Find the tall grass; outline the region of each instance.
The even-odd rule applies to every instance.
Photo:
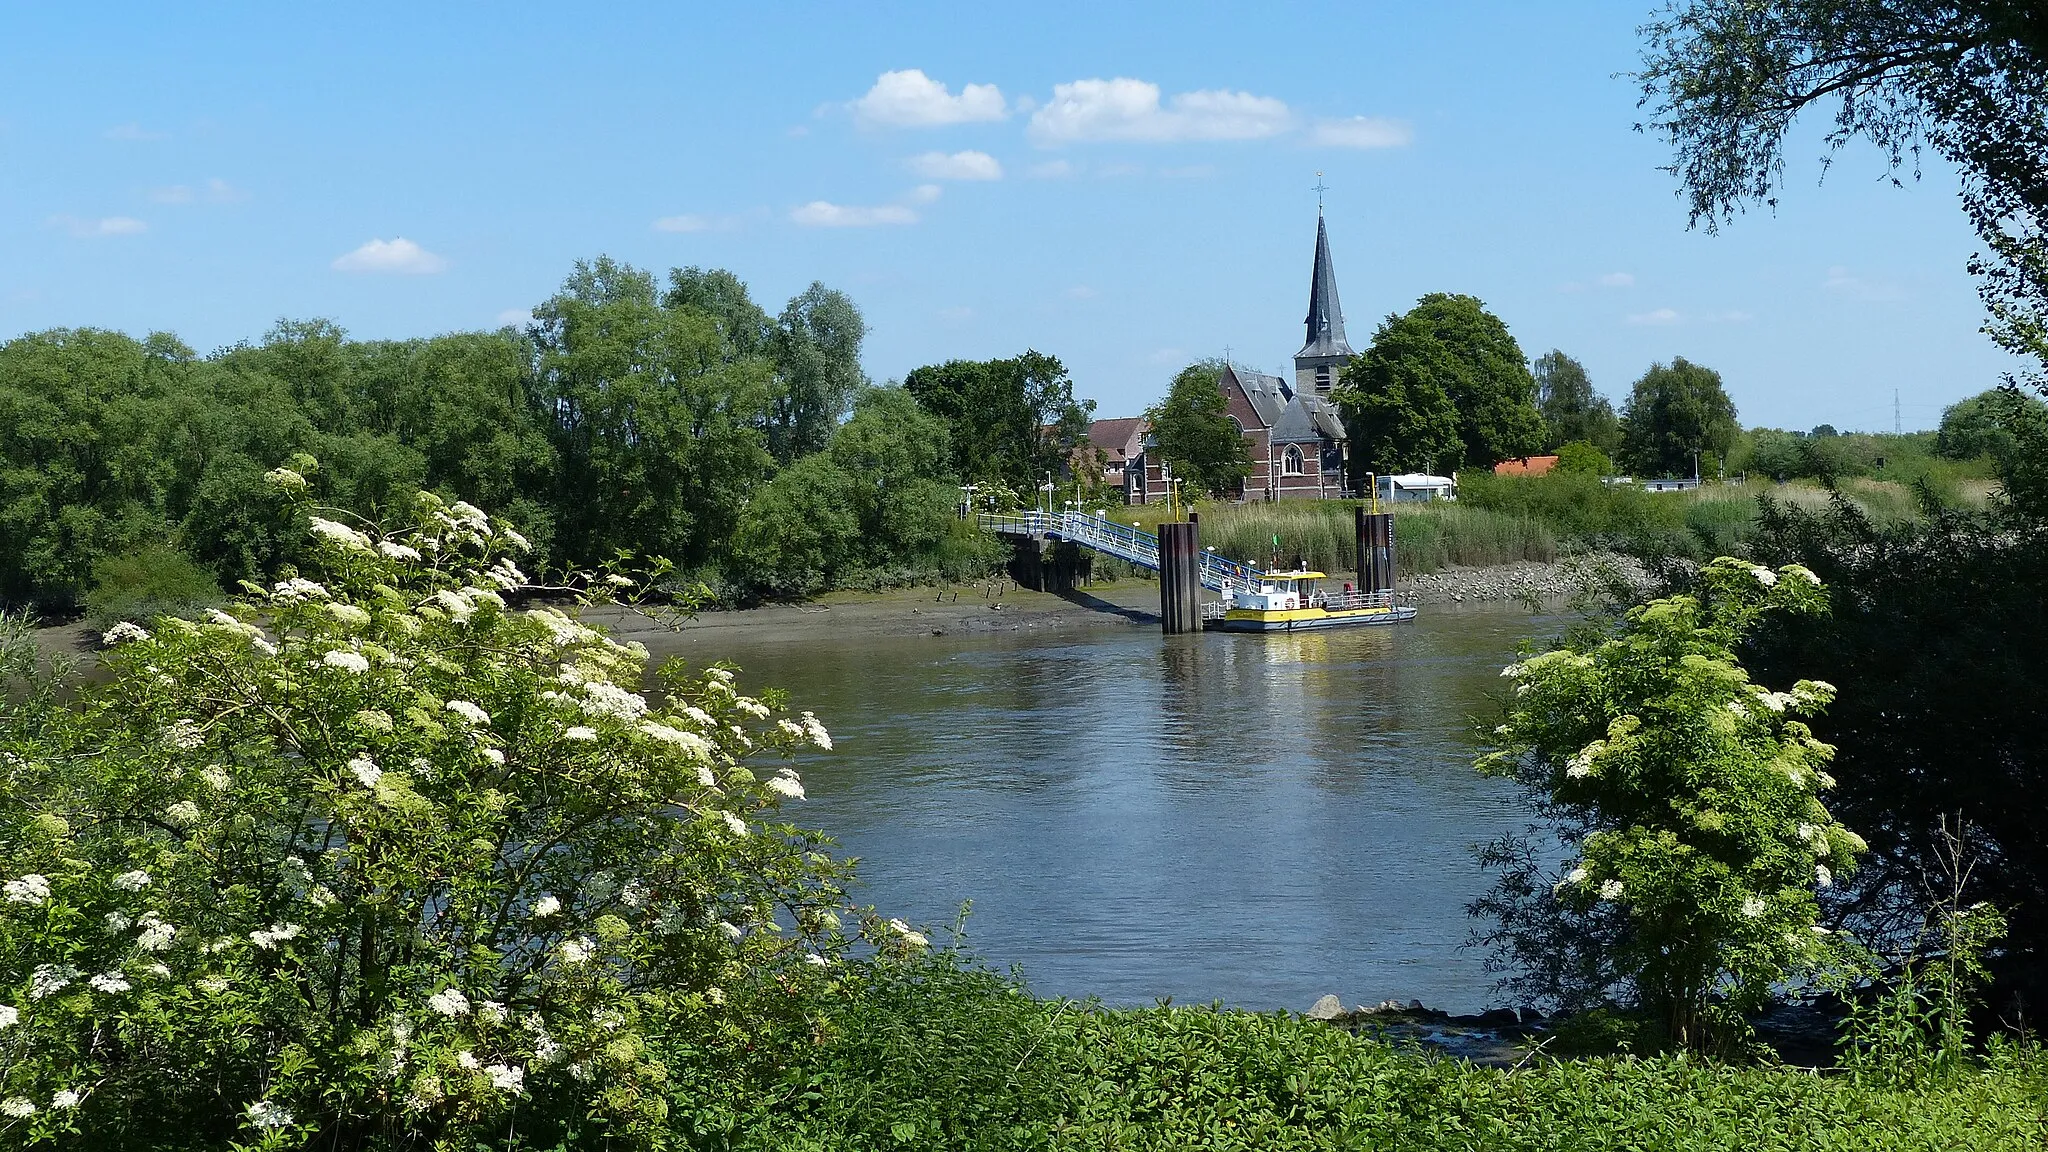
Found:
[[[1230,558],[1262,566],[1303,564],[1322,571],[1352,571],[1356,561],[1354,514],[1357,501],[1302,501],[1238,505],[1206,504],[1199,507],[1202,544]],[[1401,572],[1411,574],[1430,572],[1449,566],[1490,566],[1525,560],[1548,562],[1558,555],[1558,541],[1549,527],[1528,517],[1447,503],[1402,505],[1395,508],[1396,552]]]

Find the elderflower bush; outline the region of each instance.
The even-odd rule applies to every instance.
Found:
[[[679,1038],[741,1050],[762,1030],[802,1020],[803,994],[836,980],[850,933],[870,932],[884,955],[907,953],[906,933],[872,917],[842,932],[844,865],[780,816],[804,792],[787,756],[831,741],[818,719],[742,693],[728,669],[664,673],[665,703],[641,693],[648,656],[554,607],[516,611],[503,597],[521,584],[518,534],[479,510],[421,494],[412,521],[389,532],[314,516],[320,571],[288,578],[197,624],[169,619],[108,634],[107,677],[34,744],[0,733],[0,960],[0,1144],[168,1147],[445,1147],[603,1136],[613,1148],[662,1144],[676,1087],[661,1054]],[[270,477],[289,498],[303,498],[304,483],[284,469]]]
[[[1818,714],[1834,697],[1832,685],[1807,679],[1779,692],[1751,682],[1733,653],[1741,637],[1770,617],[1824,614],[1828,606],[1819,580],[1803,566],[1770,569],[1723,557],[1701,571],[1698,595],[1673,596],[1635,608],[1606,639],[1536,655],[1503,671],[1515,684],[1507,722],[1494,731],[1500,748],[1479,759],[1481,771],[1520,778],[1549,799],[1548,809],[1578,836],[1576,851],[1551,889],[1549,911],[1603,942],[1607,972],[1661,1013],[1670,1041],[1698,1045],[1711,1018],[1740,1030],[1739,1015],[1762,1006],[1772,987],[1829,965],[1838,949],[1820,920],[1817,893],[1851,871],[1865,843],[1830,815],[1821,797],[1835,783],[1826,770],[1833,753],[1800,718]]]

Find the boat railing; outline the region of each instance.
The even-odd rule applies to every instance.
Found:
[[[1389,591],[1352,590],[1320,593],[1312,602],[1329,611],[1352,610],[1393,607],[1393,594]]]
[[[1200,620],[1207,621],[1224,619],[1228,610],[1228,605],[1222,601],[1204,601],[1200,607]]]

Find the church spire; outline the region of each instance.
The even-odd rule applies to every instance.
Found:
[[[1297,364],[1308,358],[1350,358],[1354,353],[1346,340],[1333,263],[1330,254],[1326,227],[1319,204],[1317,232],[1305,344],[1295,357]]]

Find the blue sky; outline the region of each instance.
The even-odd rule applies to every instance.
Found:
[[[492,327],[549,296],[577,258],[603,253],[660,271],[683,264],[732,268],[771,312],[815,278],[851,294],[868,318],[867,370],[880,381],[942,358],[1002,356],[1032,347],[1061,357],[1104,416],[1139,412],[1189,358],[1221,354],[1280,369],[1302,341],[1319,169],[1351,342],[1363,349],[1379,319],[1433,290],[1475,294],[1507,322],[1529,356],[1563,348],[1617,401],[1648,364],[1678,355],[1719,368],[1746,424],[1890,429],[1896,388],[1907,428],[1933,426],[1943,405],[1993,384],[2010,363],[1987,344],[1965,261],[1974,247],[1946,170],[1894,189],[1874,153],[1852,149],[1821,182],[1817,124],[1798,139],[1782,205],[1712,236],[1688,231],[1657,141],[1634,132],[1636,29],[1648,3],[1257,5],[619,5],[582,7],[410,5],[33,6],[8,0],[0,20],[0,337],[61,325],[174,331],[202,351],[261,335],[278,317],[329,317],[362,338]]]

